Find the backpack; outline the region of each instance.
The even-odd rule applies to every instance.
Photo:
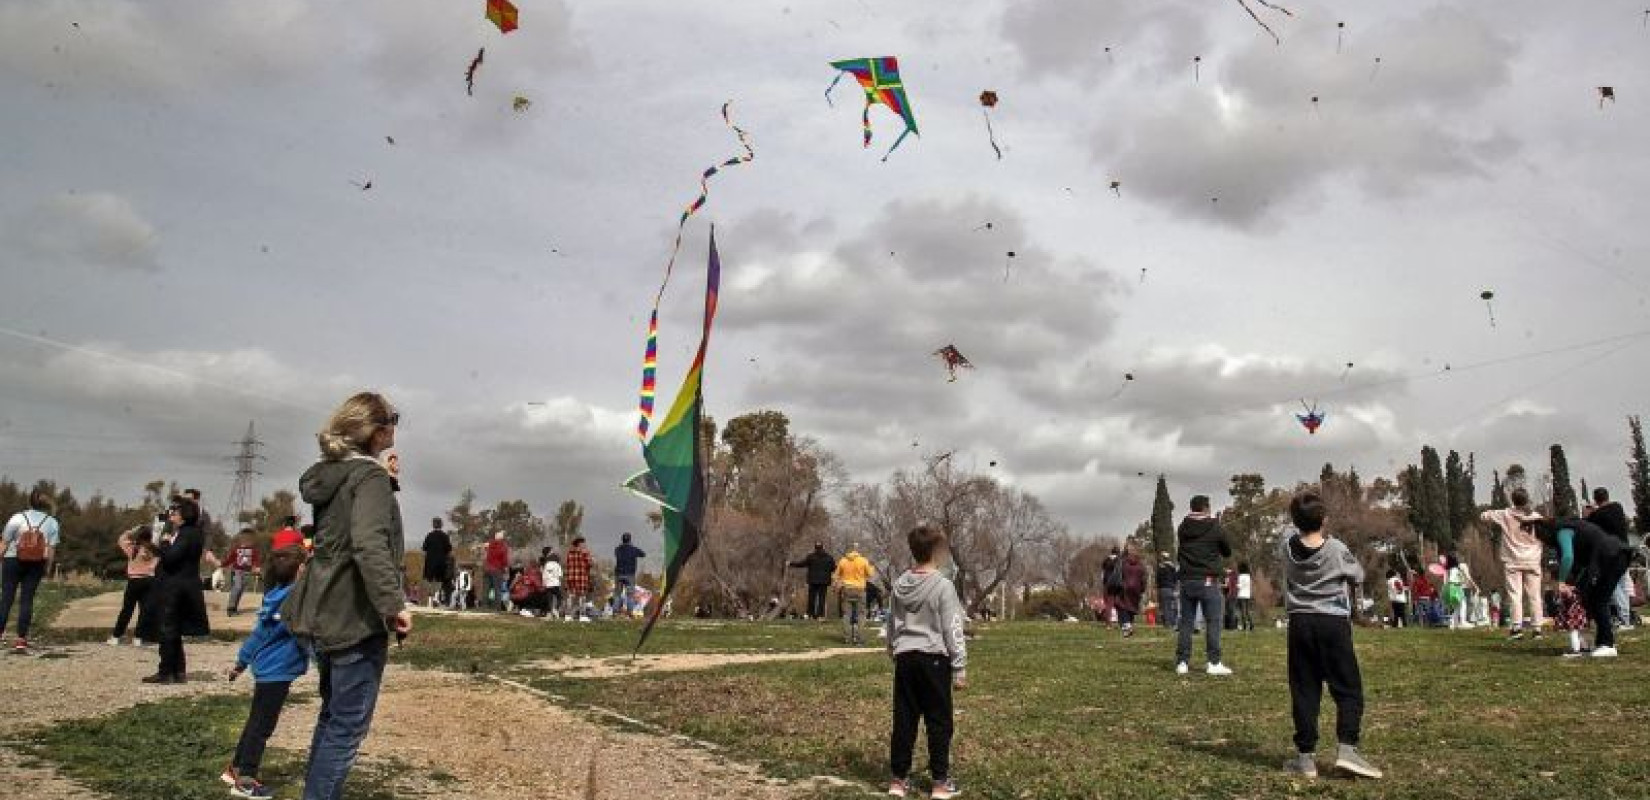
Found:
[[[1111,570],[1104,575],[1104,586],[1108,589],[1122,590],[1124,587],[1123,563],[1120,557],[1113,566]]]
[[[52,518],[48,515],[44,516],[39,526],[32,524],[26,511],[19,514],[24,526],[19,532],[16,541],[16,558],[21,562],[42,562],[46,560],[48,546],[46,537],[42,529],[45,521]]]

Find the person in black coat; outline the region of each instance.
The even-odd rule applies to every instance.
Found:
[[[209,636],[210,630],[200,576],[200,566],[204,545],[204,536],[199,526],[200,516],[199,506],[187,497],[174,497],[167,516],[175,532],[159,546],[156,578],[144,620],[152,629],[142,633],[142,638],[158,641],[160,661],[156,674],[141,679],[146,683],[163,684],[184,683],[187,667],[183,644],[184,636]]]
[[[807,616],[816,620],[825,618],[826,597],[836,569],[836,559],[825,550],[823,543],[816,542],[814,551],[801,559],[790,563],[789,567],[806,569],[806,579],[808,587],[808,597]]]
[[[421,548],[424,554],[423,578],[426,594],[432,601],[439,600],[449,573],[449,563],[453,547],[449,536],[443,529],[442,518],[437,517],[432,519],[433,529],[426,535]]]
[[[1534,531],[1544,545],[1558,551],[1560,560],[1558,574],[1561,592],[1575,592],[1587,614],[1596,627],[1593,657],[1616,657],[1613,614],[1610,607],[1611,597],[1622,577],[1628,569],[1632,553],[1615,536],[1596,524],[1580,519],[1537,520]]]

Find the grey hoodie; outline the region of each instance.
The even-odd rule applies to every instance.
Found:
[[[281,609],[283,617],[294,635],[312,641],[319,652],[342,650],[370,638],[389,634],[385,619],[398,613],[405,605],[401,572],[404,542],[400,512],[387,472],[374,460],[362,455],[338,461],[323,461],[314,465],[299,479],[302,498],[313,506],[316,529],[313,554]]]
[[[966,678],[967,657],[964,630],[964,612],[954,586],[937,571],[921,573],[907,570],[894,582],[889,614],[885,623],[888,653],[892,657],[904,653],[925,653],[950,657],[954,678]]]
[[[1326,536],[1323,545],[1305,559],[1297,560],[1290,543],[1299,538],[1299,533],[1283,538],[1280,544],[1280,562],[1284,565],[1285,577],[1284,591],[1286,610],[1288,614],[1311,614],[1350,617],[1351,611],[1347,582],[1362,583],[1365,571],[1355,556],[1344,543],[1333,537]]]

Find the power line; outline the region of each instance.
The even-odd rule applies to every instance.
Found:
[[[225,509],[223,519],[227,520],[227,525],[239,526],[246,511],[252,478],[262,474],[255,468],[256,462],[266,459],[258,453],[258,448],[264,444],[256,438],[253,421],[249,421],[245,435],[239,443],[239,453],[231,458],[236,463],[235,482],[231,490]]]

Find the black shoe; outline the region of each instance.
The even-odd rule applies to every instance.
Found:
[[[172,683],[179,684],[187,683],[186,673],[180,672],[173,675]]]
[[[180,682],[176,676],[171,674],[158,673],[141,678],[141,682],[149,684],[170,684]]]

